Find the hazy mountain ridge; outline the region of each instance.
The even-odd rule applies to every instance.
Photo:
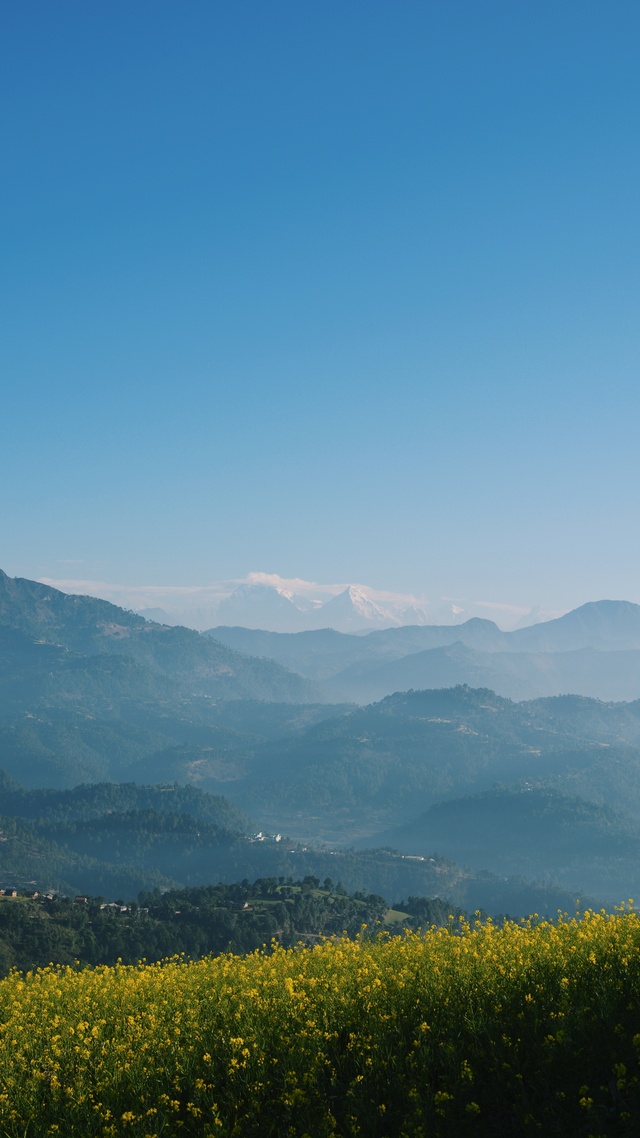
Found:
[[[624,600],[601,600],[594,602],[589,602],[555,619],[507,633],[508,643],[518,651],[569,651],[584,648],[591,648],[604,651],[640,649],[640,606]]]
[[[68,788],[80,782],[109,779],[149,781],[166,780],[212,786],[243,777],[246,760],[258,746],[272,738],[289,736],[320,718],[337,714],[335,705],[262,704],[251,701],[237,701],[243,708],[244,722],[238,722],[226,705],[196,699],[171,707],[154,703],[137,703],[128,699],[101,713],[93,707],[69,705],[14,709],[0,717],[0,757],[9,775],[30,787]],[[272,723],[265,722],[264,707],[272,709]]]
[[[569,692],[606,700],[634,700],[640,693],[640,650],[599,650],[590,648],[553,652],[480,652],[461,643],[413,654],[382,666],[354,665],[325,683],[326,690],[336,698],[348,698],[358,703],[368,703],[381,699],[392,692],[464,684],[474,687],[488,687],[512,699],[527,700]]]
[[[477,618],[458,624],[384,629],[361,636],[315,632],[286,635],[235,628],[218,628],[208,632],[231,646],[267,655],[313,680],[319,681],[333,698],[368,704],[396,691],[462,684],[491,688],[510,698],[528,699],[571,692],[611,700],[634,699],[640,697],[640,606],[623,601],[591,602],[557,619],[505,633],[494,622]]]

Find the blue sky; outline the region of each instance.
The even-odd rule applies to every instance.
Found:
[[[518,0],[216,2],[7,0],[0,13],[2,265],[0,566],[13,575],[144,585],[201,585],[258,571],[321,581],[361,581],[381,589],[567,608],[606,595],[640,602],[638,476],[639,362],[640,9],[634,0]]]

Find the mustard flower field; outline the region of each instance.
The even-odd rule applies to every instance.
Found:
[[[0,1135],[4,1138],[37,1138],[54,1135],[154,1138],[174,1136],[355,1136],[441,1138],[462,1135],[638,1135],[640,1127],[640,920],[633,912],[595,913],[556,922],[468,926],[464,922],[419,934],[329,940],[311,949],[274,949],[244,957],[225,956],[189,963],[176,958],[157,965],[76,970],[50,967],[24,976],[15,972],[0,983]]]

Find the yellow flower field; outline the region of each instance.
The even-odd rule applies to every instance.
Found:
[[[258,1136],[450,1138],[459,1135],[635,1135],[640,1133],[640,919],[631,911],[538,923],[449,927],[406,936],[331,940],[311,949],[275,950],[243,957],[224,956],[191,963],[175,959],[156,965],[75,970],[50,967],[24,976],[14,973],[0,983],[0,1135],[4,1138],[40,1138],[44,1135],[166,1137],[177,1135]]]

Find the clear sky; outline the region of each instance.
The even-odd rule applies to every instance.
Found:
[[[565,608],[605,596],[639,601],[640,7],[636,0],[268,0],[5,0],[0,9],[1,138],[0,565],[11,574],[153,585],[201,585],[258,570],[320,581],[360,581],[378,588]]]

